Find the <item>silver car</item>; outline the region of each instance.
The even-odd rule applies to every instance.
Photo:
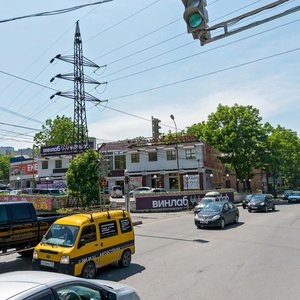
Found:
[[[104,300],[141,300],[135,289],[124,284],[105,280],[89,280],[58,273],[45,272],[41,271],[17,271],[13,272],[4,273],[0,275],[0,288],[1,292],[0,297],[1,300],[7,299],[12,300],[58,300]]]

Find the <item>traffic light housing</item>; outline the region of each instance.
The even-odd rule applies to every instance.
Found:
[[[206,9],[207,4],[206,0],[182,0],[185,7],[185,11],[184,12],[183,17],[187,25],[187,32],[192,34],[194,39],[199,39],[202,45],[204,45],[206,41],[210,38],[210,32],[206,30],[208,25],[209,18],[208,17],[208,13]]]
[[[152,117],[152,135],[153,139],[158,139],[160,135],[159,129],[161,129],[161,126],[160,128],[159,123],[162,121],[160,120]]]

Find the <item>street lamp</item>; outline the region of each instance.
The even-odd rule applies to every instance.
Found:
[[[17,177],[18,185],[18,187],[16,188],[21,189],[21,185],[19,184],[22,184],[20,180],[22,179],[19,177]]]
[[[174,115],[170,115],[170,117],[173,121],[175,126],[176,140],[175,144],[176,152],[177,169],[177,174],[178,186],[178,190],[181,191],[180,175],[179,172],[179,164],[178,147],[178,139],[177,124],[176,124]]]
[[[156,186],[157,184],[157,175],[155,175],[157,174],[153,175],[154,183],[154,188],[158,187]]]
[[[34,183],[34,188],[38,187],[37,186],[37,183],[39,175],[37,174],[35,174],[34,177],[35,182]]]
[[[130,214],[130,200],[129,191],[130,185],[129,178],[129,174],[127,169],[125,169],[124,172],[124,184],[125,200],[125,210],[129,212]]]
[[[189,175],[187,174],[185,175],[186,181],[186,189],[188,190],[189,189],[188,185]]]
[[[214,188],[213,181],[213,175],[214,177],[213,173],[210,174],[211,182],[212,190]]]
[[[44,178],[46,179],[47,187],[47,195],[48,193],[48,185],[49,177]]]

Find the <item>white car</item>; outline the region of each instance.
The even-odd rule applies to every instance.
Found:
[[[1,292],[0,297],[1,300],[7,299],[12,300],[55,300],[110,300],[141,300],[135,289],[124,284],[116,282],[103,280],[89,280],[58,273],[45,272],[41,271],[17,271],[0,274],[0,288]]]
[[[147,191],[149,191],[152,189],[149,187],[139,187],[135,189],[130,191],[129,194],[130,197],[132,198],[135,194]]]

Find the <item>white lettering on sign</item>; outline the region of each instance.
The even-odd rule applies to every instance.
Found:
[[[187,196],[183,196],[185,197],[177,199],[159,200],[153,200],[152,203],[152,207],[155,208],[163,208],[174,207],[178,207],[187,206],[188,202],[188,200]]]

